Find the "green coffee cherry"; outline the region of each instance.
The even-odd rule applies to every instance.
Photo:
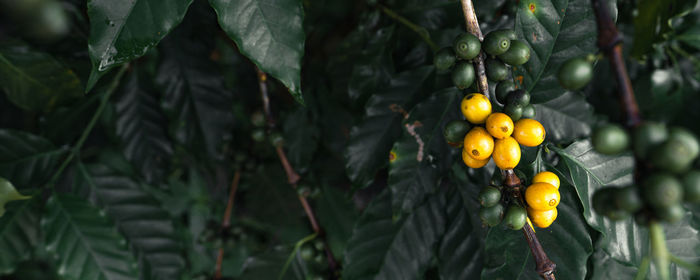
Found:
[[[516,90],[516,88],[514,82],[510,80],[504,80],[506,81],[499,82],[496,86],[495,92],[497,101],[502,104],[505,104],[506,100],[507,97],[510,92]]]
[[[261,128],[256,128],[258,129],[254,129],[251,134],[251,138],[256,142],[263,142],[265,139],[265,130]]]
[[[526,105],[528,106],[523,107],[522,118],[526,118],[533,119],[536,117],[536,111],[533,105],[531,104]]]
[[[501,221],[503,217],[504,213],[504,207],[499,203],[491,207],[482,207],[479,211],[479,215],[483,223],[491,227],[498,225]]]
[[[697,158],[700,153],[700,145],[697,138],[693,133],[686,129],[681,127],[674,127],[669,130],[669,140],[674,139],[684,144],[685,147],[687,147],[689,154],[687,155],[693,159]]]
[[[507,64],[512,65],[520,65],[524,64],[529,60],[530,56],[530,50],[528,46],[524,43],[518,40],[513,40],[509,49],[504,53],[498,56],[498,58]]]
[[[680,203],[676,203],[671,205],[660,207],[654,209],[654,214],[660,219],[665,222],[670,223],[675,223],[681,220],[685,214],[685,210]]]
[[[308,244],[304,244],[300,250],[299,252],[302,259],[306,261],[310,261],[314,258],[316,253],[314,249],[309,245]]]
[[[634,148],[636,156],[642,159],[646,159],[652,149],[656,146],[664,142],[668,137],[668,131],[666,127],[663,123],[649,122],[645,122],[640,125],[635,129],[634,134]]]
[[[464,138],[467,133],[471,128],[468,122],[460,120],[453,120],[448,122],[445,127],[443,133],[446,140],[448,144],[455,146],[460,146],[463,142]]]
[[[633,213],[642,208],[643,202],[637,190],[637,186],[627,186],[622,188],[616,189],[615,194],[615,205],[620,209],[628,212]]]
[[[523,113],[523,107],[517,104],[507,104],[504,108],[504,113],[508,115],[514,122],[518,121],[522,117]]]
[[[683,186],[684,190],[684,201],[692,203],[700,203],[700,171],[696,170],[691,170],[684,175],[682,179]]]
[[[530,94],[526,91],[521,89],[519,89],[509,93],[506,98],[506,104],[515,104],[522,107],[528,106],[531,98]]]
[[[512,40],[516,40],[518,39],[517,35],[513,29],[502,29],[494,31],[493,31],[488,34],[494,33],[494,35],[501,36],[505,37],[512,41]]]
[[[648,177],[643,183],[643,193],[645,201],[655,208],[664,207],[679,203],[683,198],[683,186],[675,177],[667,173],[655,173]]]
[[[437,72],[441,74],[446,73],[455,65],[457,58],[451,48],[446,47],[439,50],[435,55],[433,61],[436,68]]]
[[[474,69],[471,63],[465,62],[459,62],[455,67],[452,72],[452,80],[454,84],[458,89],[462,90],[468,88],[473,82],[475,78],[475,74]]]
[[[485,52],[493,56],[497,56],[502,54],[506,52],[510,47],[511,41],[504,32],[489,32],[484,38],[482,46]]]
[[[493,81],[499,82],[505,80],[508,76],[509,71],[506,65],[498,60],[494,59],[487,59],[485,64],[487,77]]]
[[[454,53],[459,57],[463,59],[468,60],[472,59],[477,56],[480,52],[481,48],[481,43],[478,38],[474,35],[470,33],[463,33],[456,38],[453,44]]]
[[[566,89],[573,90],[577,90],[584,87],[585,85],[589,83],[593,76],[593,65],[584,58],[574,58],[565,62],[560,68],[557,75],[558,80],[561,86]]]
[[[627,132],[620,126],[616,124],[606,124],[596,129],[592,138],[593,145],[596,151],[603,154],[610,155],[618,154],[624,151],[629,146],[629,138]]]
[[[269,135],[270,143],[275,147],[280,146],[284,144],[284,139],[280,132],[274,131]]]
[[[478,195],[478,200],[481,206],[484,207],[492,207],[500,202],[501,197],[501,193],[500,190],[492,186],[488,186],[484,188],[483,188]]]
[[[694,159],[691,155],[691,147],[688,147],[687,143],[678,139],[669,139],[655,148],[653,150],[651,154],[651,163],[657,168],[675,173],[682,173],[690,168]]]
[[[251,114],[251,123],[256,127],[263,127],[265,124],[265,118],[264,114],[260,111],[255,111],[255,112]]]
[[[522,207],[515,205],[511,205],[506,212],[504,219],[507,227],[513,230],[520,230],[525,225],[527,218],[527,214],[526,210]]]

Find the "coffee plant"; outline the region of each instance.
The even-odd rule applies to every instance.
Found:
[[[697,0],[381,0],[354,1],[246,0],[23,0],[0,0],[0,279],[696,279],[700,279],[700,6]]]

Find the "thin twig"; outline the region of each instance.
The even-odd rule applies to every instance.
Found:
[[[65,169],[80,152],[80,150],[96,124],[105,108],[111,96],[116,90],[122,77],[129,67],[129,64],[125,64],[118,71],[106,90],[97,109],[93,115],[85,129],[83,131],[79,139],[72,148],[70,153],[50,179],[47,184],[47,186],[52,187]]]
[[[698,266],[692,263],[686,261],[672,254],[669,254],[669,258],[671,262],[677,264],[677,265],[686,269],[695,274],[696,274],[700,275],[700,266]]]
[[[618,90],[622,107],[626,114],[626,118],[627,126],[634,127],[641,123],[641,117],[630,80],[627,72],[622,53],[621,37],[609,13],[607,6],[599,0],[592,0],[592,2],[596,18],[598,34],[598,38],[597,42],[599,49],[605,53],[610,60],[610,66],[615,75],[618,86]]]
[[[232,183],[230,188],[228,201],[224,216],[222,222],[222,230],[227,230],[230,226],[230,219],[234,203],[235,198],[235,194],[237,190],[239,183],[241,174],[240,170],[236,170]],[[223,244],[219,249],[217,259],[216,266],[215,279],[221,279],[222,275],[222,266],[224,254]]]
[[[536,266],[536,270],[541,277],[548,280],[555,280],[554,271],[556,267],[555,263],[549,259],[545,252],[534,231],[529,225],[525,225],[522,230],[524,234],[535,260]],[[511,168],[507,170],[504,170],[505,176],[505,184],[509,189],[509,193],[517,199],[520,203],[525,204],[521,195],[521,181]]]
[[[377,7],[388,16],[401,23],[419,35],[428,45],[433,52],[437,52],[439,48],[431,39],[429,33],[425,28],[414,23],[385,6],[377,3]]]
[[[483,35],[480,29],[477,17],[475,13],[473,5],[471,0],[461,0],[462,8],[466,24],[467,31],[479,38],[480,41],[483,41]],[[477,57],[473,59],[473,64],[475,68],[476,72],[477,84],[480,91],[483,94],[488,98],[489,96],[488,82],[485,70],[484,58],[486,57],[483,50]]]
[[[324,232],[317,220],[314,212],[304,195],[299,194],[298,197],[314,232],[322,239],[325,245],[325,250],[331,275],[334,280],[337,276],[336,273],[339,268],[338,264],[330,249],[329,245],[324,235]],[[266,118],[268,129],[268,134],[275,126],[275,122],[270,108],[269,99],[266,82],[267,80],[267,75],[258,68],[256,67],[260,90],[261,98],[263,102],[263,107]],[[285,170],[287,176],[288,182],[293,189],[297,190],[297,184],[300,179],[300,175],[296,172],[289,162],[283,148],[283,143],[279,143],[275,148],[281,163]]]

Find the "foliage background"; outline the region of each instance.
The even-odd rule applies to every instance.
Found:
[[[29,19],[18,19],[6,14],[0,21],[0,128],[0,174],[31,199],[8,203],[0,224],[0,272],[8,279],[188,279],[212,276],[219,242],[204,239],[220,226],[233,173],[243,171],[231,222],[239,234],[225,245],[224,277],[236,279],[308,279],[324,270],[300,258],[293,244],[313,233],[271,145],[250,136],[261,131],[251,120],[261,109],[255,66],[270,74],[270,96],[290,161],[303,178],[301,184],[319,193],[311,200],[335,256],[343,262],[342,279],[537,279],[531,254],[520,232],[481,226],[475,195],[490,180],[495,166],[468,171],[442,137],[442,125],[460,116],[457,104],[463,94],[452,87],[448,76],[437,75],[432,66],[432,50],[415,31],[427,33],[438,46],[446,46],[465,28],[457,1],[371,1],[137,0],[119,4],[106,0],[56,1],[67,14],[69,32],[56,40],[32,31]],[[526,149],[517,169],[528,177],[542,169],[552,170],[562,177],[562,202],[556,224],[536,233],[562,279],[633,279],[642,257],[648,253],[647,232],[629,220],[612,224],[591,210],[589,200],[594,190],[603,186],[630,183],[634,163],[631,155],[612,157],[595,154],[586,138],[598,122],[621,120],[613,79],[604,60],[597,64],[594,82],[581,92],[567,92],[556,83],[555,72],[569,58],[597,52],[595,22],[590,2],[585,0],[474,1],[483,32],[512,27],[534,52],[529,63],[513,69],[513,78],[532,93],[538,118],[547,128],[546,146]],[[616,18],[630,57],[627,63],[644,117],[684,125],[698,133],[700,72],[700,10],[695,1],[674,0],[668,7],[661,0],[607,1]],[[669,249],[684,260],[700,261],[699,212],[689,210],[682,223],[666,227]],[[388,7],[420,28],[413,30],[381,11]],[[689,279],[689,272],[672,267],[673,279]],[[100,111],[93,130],[89,120]],[[60,167],[67,157],[74,157],[64,169]],[[292,265],[282,270],[289,255]],[[392,150],[397,160],[388,162]]]

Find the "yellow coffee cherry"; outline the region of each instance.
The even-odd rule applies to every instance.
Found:
[[[487,97],[482,94],[478,93],[473,93],[464,97],[461,103],[461,110],[467,121],[474,124],[480,124],[484,123],[489,115],[491,114],[492,108],[491,104]]]
[[[540,182],[552,184],[554,186],[558,189],[560,186],[560,181],[558,177],[555,173],[549,171],[545,171],[537,174],[533,177],[532,182],[532,183],[536,183]]]
[[[522,145],[532,147],[536,146],[540,144],[544,141],[545,137],[545,130],[541,123],[535,120],[531,119],[519,119],[515,124],[513,133],[513,137]]]
[[[514,129],[514,124],[511,118],[507,114],[497,112],[489,115],[486,121],[486,128],[493,137],[497,139],[502,139],[510,136]]]
[[[477,160],[471,157],[468,153],[466,149],[462,149],[462,158],[465,165],[471,168],[480,168],[484,166],[488,163],[490,159],[488,158],[484,160]]]
[[[528,216],[531,220],[534,225],[540,228],[546,228],[550,226],[554,222],[557,217],[558,213],[557,209],[555,208],[548,210],[543,211],[541,210],[536,210],[530,207],[527,207]]]
[[[527,188],[525,192],[525,199],[529,207],[530,207],[536,210],[550,210],[556,207],[559,203],[560,199],[560,195],[558,189],[552,185],[548,183],[534,183]]]
[[[521,152],[520,147],[517,142],[513,137],[508,137],[496,140],[492,157],[497,166],[501,169],[512,169],[518,165],[521,156]]]
[[[464,148],[468,153],[471,157],[477,160],[484,160],[488,159],[491,155],[494,149],[494,141],[490,134],[482,127],[473,127],[467,134],[464,139]]]

